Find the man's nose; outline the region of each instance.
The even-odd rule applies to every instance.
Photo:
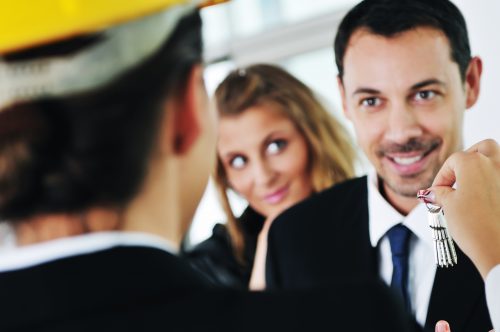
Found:
[[[418,137],[422,135],[423,131],[414,110],[406,104],[402,103],[393,105],[389,111],[387,130],[385,134],[385,139],[392,142],[402,144],[406,143],[409,139]]]

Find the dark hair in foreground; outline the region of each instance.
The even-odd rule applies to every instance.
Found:
[[[157,52],[144,62],[128,71],[104,87],[91,92],[60,98],[53,98],[19,104],[0,111],[0,220],[15,220],[42,213],[77,212],[92,206],[121,208],[137,193],[144,179],[146,169],[158,130],[158,121],[163,113],[163,106],[167,97],[182,91],[189,72],[193,65],[201,62],[202,43],[201,38],[201,21],[198,11],[182,19],[171,36]]]
[[[442,31],[450,42],[451,59],[458,64],[461,76],[463,81],[471,58],[471,53],[467,29],[465,20],[459,9],[450,0],[364,0],[348,12],[340,24],[334,43],[335,58],[341,80],[344,73],[343,62],[348,43],[353,33],[360,29],[366,29],[371,33],[387,37],[393,37],[399,33],[420,27],[430,27]]]

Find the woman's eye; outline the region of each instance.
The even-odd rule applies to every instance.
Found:
[[[246,163],[246,158],[245,158],[242,156],[237,156],[230,160],[230,164],[232,168],[236,169],[240,169],[244,167]]]
[[[361,105],[365,107],[376,107],[380,105],[381,103],[381,102],[380,98],[376,97],[369,97],[371,98],[366,98],[361,101]]]
[[[424,90],[416,93],[415,98],[417,101],[424,100],[428,100],[434,98],[436,95],[437,94],[433,91],[428,90]]]
[[[287,142],[284,140],[274,140],[268,145],[266,151],[270,154],[276,154],[280,152],[286,146]]]

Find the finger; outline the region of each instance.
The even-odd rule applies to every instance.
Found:
[[[447,186],[433,186],[426,190],[420,191],[417,197],[425,203],[430,203],[435,204],[441,206],[445,206],[449,195],[453,193],[455,189],[451,187]]]
[[[500,147],[498,143],[494,140],[492,139],[486,139],[475,144],[466,150],[466,152],[477,152],[482,154],[490,158],[495,160],[500,161]]]
[[[443,321],[445,320],[441,320],[437,322],[435,328],[435,332],[450,332],[450,327],[448,323],[449,322]]]
[[[438,172],[433,181],[432,186],[447,186],[452,187],[456,180],[456,159],[459,153],[463,153],[461,152],[454,154],[447,159],[444,163],[441,168]]]
[[[464,152],[458,152],[451,155],[445,162],[433,181],[432,186],[453,186],[456,180],[457,166],[457,161],[467,156],[467,154],[475,152],[479,153],[496,163],[500,163],[500,146],[495,140],[491,139],[487,139],[477,143],[473,145],[468,149]]]

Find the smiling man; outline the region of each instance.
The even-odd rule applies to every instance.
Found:
[[[427,188],[448,156],[462,149],[462,131],[464,111],[475,104],[479,95],[482,64],[480,58],[471,56],[465,20],[459,10],[449,0],[366,0],[354,7],[341,22],[335,41],[335,55],[339,72],[338,79],[345,114],[354,126],[358,142],[374,168],[368,176],[354,179],[333,187],[292,208],[276,219],[270,230],[266,272],[268,288],[303,288],[328,287],[343,279],[382,278],[400,298],[407,311],[412,314],[419,325],[430,331],[438,319],[449,320],[456,331],[486,331],[491,328],[484,297],[484,287],[480,277],[467,257],[458,250],[458,266],[446,269],[436,269],[433,255],[434,245],[427,224],[427,209],[415,199],[419,188]]]
[[[351,37],[344,55],[343,76],[338,76],[342,95],[345,113],[355,127],[358,142],[376,170],[386,199],[398,210],[407,215],[417,204],[415,197],[418,189],[428,186],[447,157],[452,153],[462,149],[462,127],[464,110],[472,106],[477,99],[481,69],[481,60],[476,57],[472,58],[462,81],[459,66],[450,56],[450,43],[444,33],[432,27],[417,27],[390,37],[378,35],[365,28],[358,29]]]

